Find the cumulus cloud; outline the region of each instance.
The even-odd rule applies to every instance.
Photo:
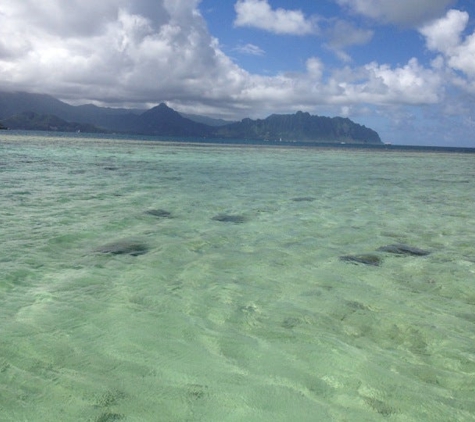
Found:
[[[444,17],[431,22],[423,26],[419,29],[420,33],[426,37],[427,46],[430,50],[442,52],[446,54],[451,54],[455,48],[459,46],[461,41],[461,36],[468,22],[469,17],[468,13],[457,10],[449,10]]]
[[[475,80],[475,32],[466,38],[464,42],[457,47],[451,55],[449,61],[449,65],[455,69],[460,70],[470,77],[474,82]]]
[[[406,26],[416,26],[440,16],[445,12],[446,8],[455,2],[455,0],[366,0],[336,0],[337,3],[348,8],[354,12],[378,21]]]
[[[30,26],[30,31],[24,28],[30,34],[35,32],[39,28],[48,33],[60,35],[64,37],[86,36],[97,33],[101,30],[102,25],[117,16],[117,9],[126,3],[122,1],[105,0],[100,2],[93,0],[73,1],[66,3],[60,0],[48,0],[40,2],[33,0],[24,0],[15,2],[6,0],[0,7],[3,23],[8,25],[9,21],[13,20],[13,25],[20,19],[24,26]]]
[[[431,69],[427,69],[420,65],[416,59],[411,59],[405,66],[393,68],[387,65],[380,65],[373,63],[357,68],[347,67],[338,71],[328,72],[321,61],[315,57],[307,60],[305,72],[298,74],[282,74],[275,77],[253,76],[238,95],[238,100],[276,111],[280,109],[287,111],[312,108],[317,104],[323,104],[342,107],[357,104],[389,105],[400,104],[413,105],[434,104],[440,100],[442,93],[442,82],[437,72]]]
[[[108,101],[154,102],[182,98],[198,98],[211,99],[224,95],[227,90],[239,89],[247,74],[222,53],[216,40],[211,37],[197,8],[198,0],[104,0],[97,5],[104,13],[99,19],[97,7],[86,7],[93,1],[65,2],[59,0],[29,1],[4,0],[0,5],[0,39],[4,42],[0,49],[0,87],[21,87],[26,90],[47,92],[65,99],[81,96],[87,100]]]
[[[238,0],[235,5],[235,9],[237,16],[234,22],[235,26],[244,26],[257,28],[279,34],[305,35],[317,32],[317,27],[314,20],[307,18],[301,10],[288,10],[280,8],[273,10],[267,0]]]
[[[426,38],[426,44],[428,49],[440,54],[438,64],[439,68],[445,65],[449,70],[454,70],[462,73],[466,78],[461,78],[459,74],[453,74],[453,82],[462,87],[475,92],[475,32],[469,35],[464,38],[463,36],[469,20],[469,15],[465,12],[457,10],[449,10],[444,17],[433,21],[423,26],[419,29],[420,33]]]
[[[442,92],[441,91],[443,82],[440,75],[437,71],[423,67],[418,63],[417,59],[413,58],[405,65],[394,69],[386,65],[380,65],[376,63],[372,63],[365,66],[368,81],[363,92],[368,88],[372,103],[401,104],[434,104],[440,101]]]

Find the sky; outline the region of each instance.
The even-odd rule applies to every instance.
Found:
[[[245,117],[264,118],[271,114],[289,114],[300,110],[319,115],[348,117],[377,131],[384,142],[409,145],[475,146],[475,0],[130,0],[1,0],[0,5],[0,90],[46,93],[72,104],[94,103],[101,106],[147,108],[163,102],[178,111],[237,121]]]

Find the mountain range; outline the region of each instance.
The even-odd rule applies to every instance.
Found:
[[[380,137],[376,131],[354,122],[347,118],[316,116],[300,111],[294,114],[272,115],[264,119],[254,119],[246,118],[239,122],[232,122],[200,116],[181,114],[162,103],[148,110],[100,107],[90,104],[75,106],[70,105],[46,94],[36,94],[21,92],[0,92],[0,124],[11,129],[72,131],[77,132],[107,132],[153,136],[187,137],[213,139],[230,139],[252,141],[318,142],[335,143],[382,144]]]

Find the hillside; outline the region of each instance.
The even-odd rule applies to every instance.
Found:
[[[135,124],[137,125],[133,130],[135,133],[148,135],[167,136],[200,137],[206,137],[212,135],[212,129],[210,126],[196,122],[184,117],[176,111],[162,103],[137,117]]]
[[[24,112],[15,115],[3,120],[0,124],[10,129],[31,130],[56,131],[67,132],[80,132],[95,133],[104,132],[104,131],[92,125],[74,122],[68,122],[53,115],[40,114],[33,112]]]
[[[56,116],[66,121],[91,124],[105,129],[114,128],[125,116],[138,115],[144,112],[144,110],[131,109],[98,107],[92,104],[88,104],[77,106],[73,106],[46,94],[37,94],[22,92],[0,92],[0,121],[21,113],[30,111],[39,114]]]
[[[241,122],[234,123],[220,127],[214,132],[219,137],[230,138],[264,140],[300,141],[317,142],[352,142],[372,144],[378,144],[382,142],[376,131],[355,123],[348,118],[336,117],[332,118],[328,117],[314,116],[300,111],[295,114],[289,115],[272,115],[262,120],[243,119]]]
[[[347,118],[315,116],[301,111],[294,114],[272,115],[264,119],[254,120],[247,118],[239,122],[228,123],[204,117],[194,116],[190,119],[162,103],[146,111],[135,109],[116,109],[100,107],[90,104],[75,106],[67,104],[48,95],[23,93],[0,92],[0,123],[12,129],[39,130],[55,130],[93,132],[101,131],[156,136],[188,137],[214,139],[227,139],[253,141],[320,142],[333,143],[382,144],[380,137],[374,130],[358,124]]]

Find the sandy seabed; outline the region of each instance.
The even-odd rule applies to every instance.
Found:
[[[1,134],[0,144],[0,412],[2,421],[273,421],[475,421],[475,213],[475,162],[472,155],[418,152],[197,146],[82,137]],[[387,245],[405,245],[428,254],[392,253]],[[341,259],[347,257],[372,257],[369,261]]]

